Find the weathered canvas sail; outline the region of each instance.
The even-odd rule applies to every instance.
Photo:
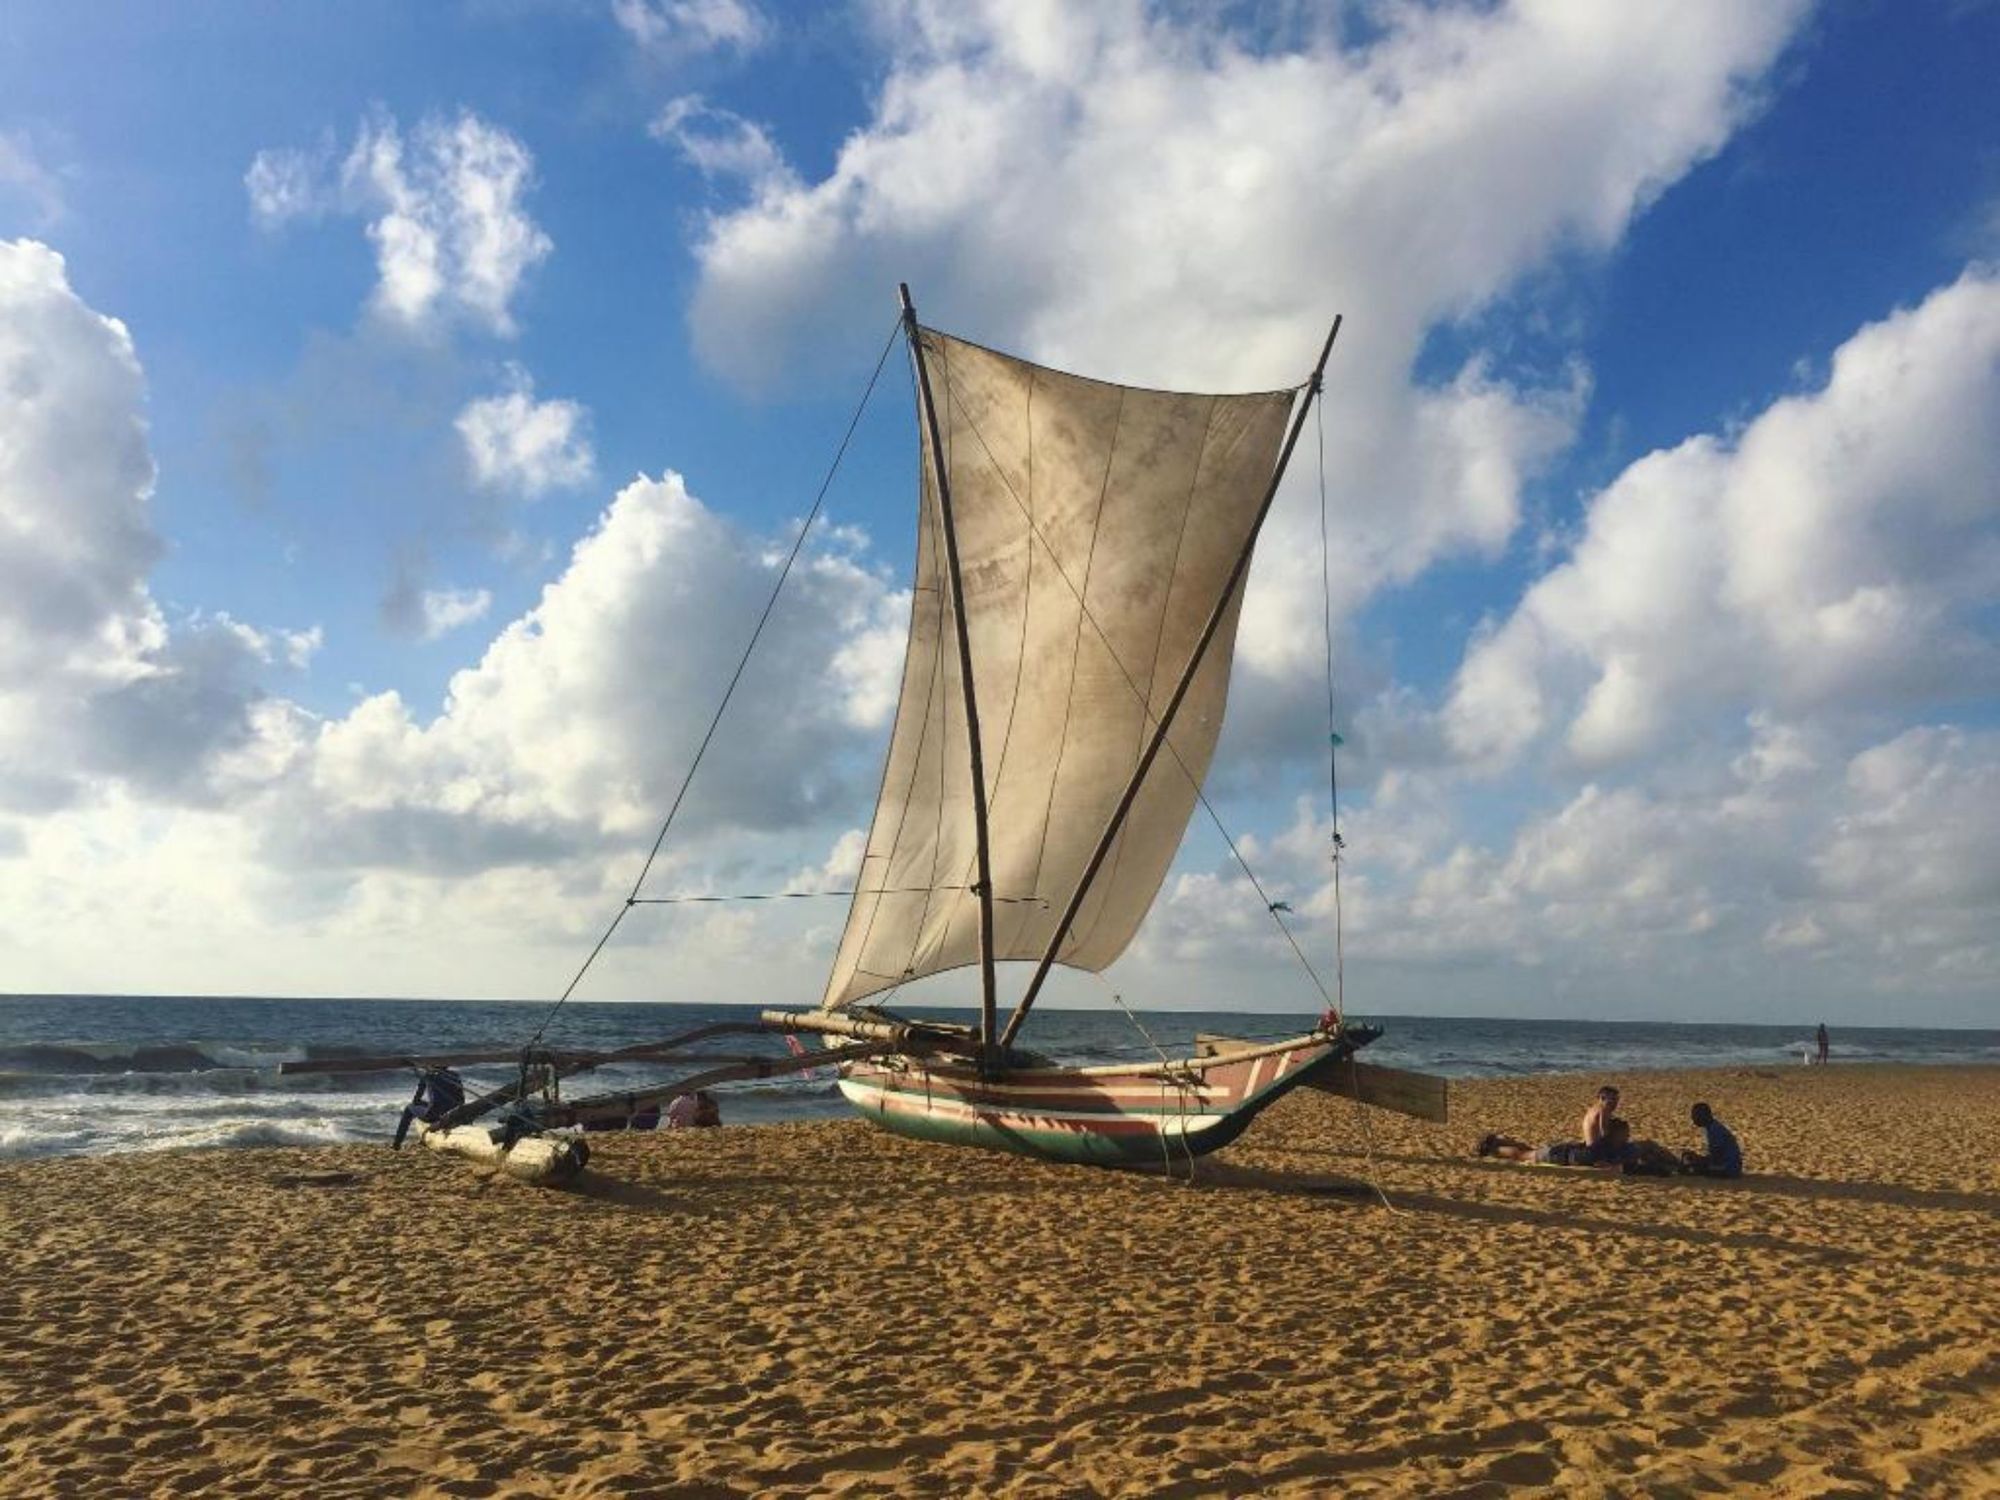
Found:
[[[1275,466],[1293,391],[1221,396],[1164,393],[1083,380],[922,329],[953,504],[986,772],[997,958],[1038,960],[1256,519]],[[963,703],[934,468],[926,449],[911,630],[896,724],[867,851],[824,1003],[832,1008],[979,959],[975,832]],[[1222,725],[1240,590],[1169,735],[1174,754],[1157,761],[1059,956],[1069,966],[1100,970],[1126,949],[1157,894],[1183,834]]]

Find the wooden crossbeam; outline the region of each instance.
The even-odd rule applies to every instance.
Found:
[[[1317,1071],[1303,1086],[1358,1100],[1362,1103],[1435,1123],[1448,1123],[1448,1080],[1431,1075],[1348,1060]],[[1253,1049],[1258,1044],[1215,1034],[1201,1034],[1196,1037],[1196,1051],[1199,1056],[1225,1056]]]

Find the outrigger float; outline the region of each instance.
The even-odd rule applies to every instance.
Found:
[[[906,1136],[1099,1166],[1174,1169],[1234,1141],[1263,1110],[1300,1085],[1337,1089],[1365,1102],[1441,1118],[1442,1083],[1354,1062],[1380,1031],[1344,1021],[1336,982],[1321,1018],[1292,1037],[1255,1043],[1208,1037],[1192,1055],[1102,1066],[1063,1066],[1016,1043],[1053,967],[1100,971],[1126,950],[1156,900],[1198,801],[1223,722],[1236,627],[1255,544],[1320,388],[1339,319],[1303,386],[1238,395],[1179,394],[1096,381],[1032,364],[919,325],[905,287],[901,327],[913,363],[923,458],[913,603],[899,705],[868,843],[829,981],[817,1010],[778,1010],[615,1051],[563,1050],[536,1039],[518,1051],[288,1063],[287,1073],[417,1067],[420,1085],[398,1132],[534,1182],[561,1182],[584,1168],[587,1132],[652,1128],[671,1098],[718,1083],[831,1067],[841,1092],[869,1121]],[[904,986],[972,964],[980,970],[980,1024],[963,1026],[896,1015],[884,1002]],[[644,1063],[683,1074],[640,1091],[564,1098],[563,1080],[606,1065]],[[670,900],[640,893],[709,741],[704,739],[637,883],[556,1007],[558,1011],[631,909]],[[499,1061],[516,1065],[511,1082],[469,1098],[452,1068]],[[997,966],[1019,960],[1035,966],[1004,1027],[998,1015]],[[785,1035],[790,1054],[707,1052],[701,1044],[747,1033]],[[716,715],[719,720],[758,641],[755,633]],[[816,505],[776,584],[780,591],[818,511]],[[1288,940],[1283,902],[1266,903]],[[1341,840],[1332,846],[1337,913]]]

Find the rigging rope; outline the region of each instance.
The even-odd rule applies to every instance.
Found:
[[[1341,742],[1337,729],[1333,619],[1333,602],[1330,577],[1330,550],[1325,456],[1324,403],[1316,406],[1323,607],[1327,712],[1331,850],[1333,881],[1335,937],[1335,992],[1332,1004],[1336,1019],[1344,1022],[1344,941],[1340,878],[1344,843],[1339,826],[1337,752]]]
[[[768,622],[836,476],[889,355],[904,327],[899,315],[891,331],[807,515],[775,581],[769,597],[691,761],[632,889],[599,939],[535,1031],[530,1045],[537,1043],[598,958],[628,912],[641,901],[638,894],[662,848],[689,789]]]
[[[1333,600],[1331,588],[1329,513],[1325,458],[1324,403],[1317,408],[1318,479],[1322,565],[1322,615],[1324,629],[1329,779],[1330,842],[1333,888],[1335,955],[1335,995],[1332,1003],[1336,1021],[1344,1024],[1344,928],[1341,886],[1341,871],[1345,847],[1339,824],[1338,749],[1342,742],[1337,727],[1333,617]],[[1350,1053],[1347,1062],[1350,1095],[1363,1138],[1370,1186],[1386,1210],[1400,1214],[1381,1186],[1371,1122],[1366,1106],[1361,1102],[1357,1059]]]
[[[1158,1131],[1162,1152],[1162,1172],[1171,1180],[1182,1180],[1192,1185],[1195,1178],[1195,1154],[1187,1138],[1187,1097],[1189,1090],[1186,1080],[1173,1076],[1173,1059],[1159,1046],[1134,1010],[1123,999],[1122,995],[1098,970],[1093,973],[1163,1065],[1161,1080],[1161,1095],[1163,1103],[1168,1089],[1175,1091],[1174,1106],[1178,1115],[1180,1144],[1187,1163],[1187,1176],[1182,1179],[1175,1179],[1171,1137],[1163,1124]]]

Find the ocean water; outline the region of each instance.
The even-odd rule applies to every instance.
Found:
[[[543,1005],[491,1002],[0,996],[0,1158],[141,1151],[167,1148],[386,1142],[413,1085],[408,1072],[279,1076],[283,1061],[508,1048],[525,1043],[547,1011]],[[1811,1042],[1810,1027],[1407,1017],[1370,1017],[1386,1031],[1368,1059],[1456,1078],[1559,1071],[1615,1074],[1645,1068],[1796,1065]],[[663,1037],[715,1021],[754,1019],[755,1007],[580,1003],[565,1006],[546,1038],[556,1046],[605,1049]],[[2000,1031],[1838,1028],[1832,1033],[1835,1062],[2000,1063]],[[1152,1055],[1152,1046],[1123,1012],[1051,1010],[1037,1014],[1027,1039],[1036,1049],[1069,1064],[1121,1061]],[[848,1109],[823,1073],[730,1085],[719,1090],[726,1124],[839,1116]],[[1146,1036],[1169,1052],[1185,1049],[1199,1031],[1272,1039],[1302,1031],[1311,1017],[1175,1012],[1140,1015]],[[571,1094],[628,1089],[661,1079],[659,1070],[636,1066],[601,1070],[570,1083]],[[784,1051],[778,1038],[724,1038],[714,1047]],[[503,1066],[461,1070],[474,1082],[502,1083],[510,1070]]]

